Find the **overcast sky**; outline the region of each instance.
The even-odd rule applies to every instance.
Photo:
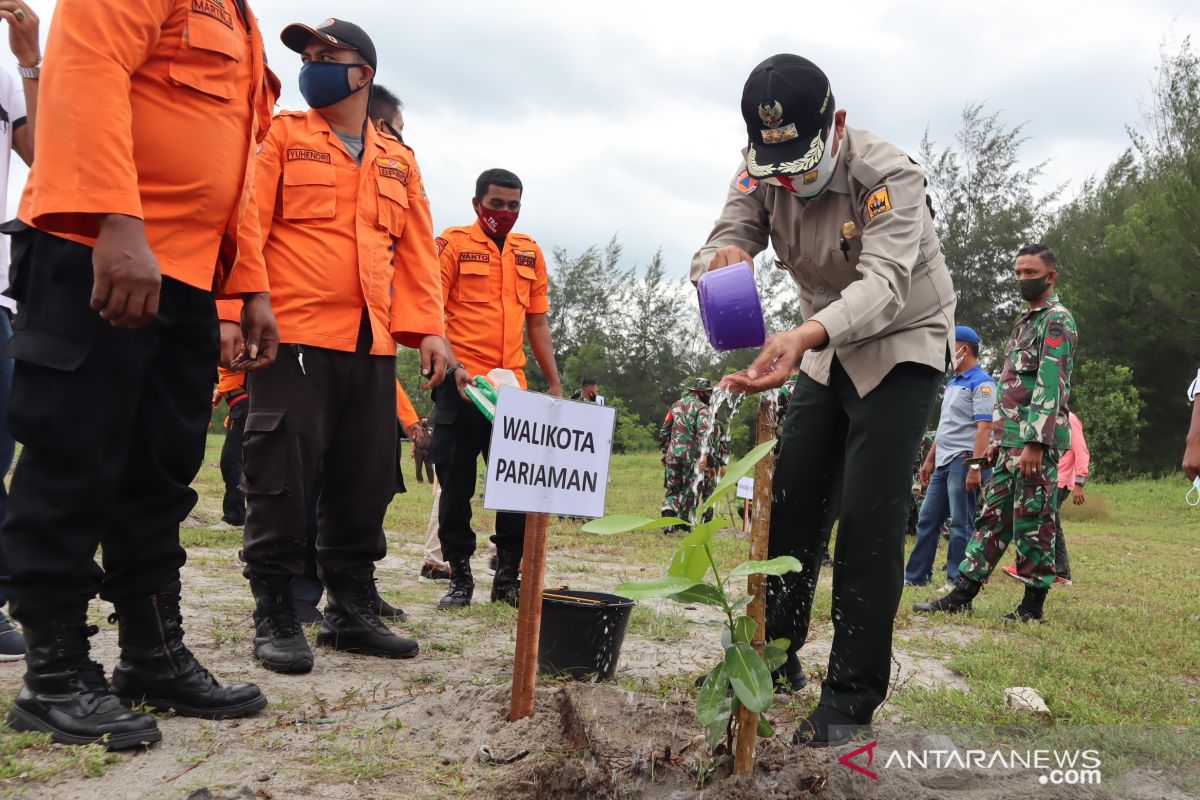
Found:
[[[592,5],[551,2],[453,2],[395,3],[378,0],[250,0],[264,30],[270,64],[283,81],[283,108],[303,108],[296,84],[300,58],[279,44],[278,31],[293,20],[315,25],[332,15],[360,24],[374,39],[379,55],[379,81],[398,94],[406,105],[405,141],[415,149],[424,174],[437,229],[470,222],[474,179],[485,167],[502,166],[519,174],[527,187],[519,226],[547,250],[559,245],[574,253],[618,234],[630,263],[645,263],[661,245],[671,274],[681,277],[718,213],[747,136],[739,111],[741,87],[753,66],[772,53],[793,52],[815,60],[830,77],[838,106],[848,110],[849,124],[874,131],[914,153],[926,126],[939,143],[953,139],[963,105],[983,100],[1008,123],[1027,122],[1026,162],[1049,159],[1045,185],[1069,182],[1068,193],[1112,162],[1128,145],[1125,125],[1138,124],[1164,39],[1175,44],[1200,28],[1200,5],[1193,0],[1165,0],[966,4],[957,2],[769,3],[611,1]],[[9,211],[26,173],[13,163]],[[47,28],[54,3],[31,0]],[[14,62],[6,50],[0,63],[10,69]]]

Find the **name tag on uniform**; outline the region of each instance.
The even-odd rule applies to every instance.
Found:
[[[331,157],[329,153],[303,148],[289,148],[286,155],[288,161],[305,160],[329,164],[331,163]]]
[[[459,262],[465,262],[490,263],[490,256],[488,253],[472,252],[467,251],[459,253]]]

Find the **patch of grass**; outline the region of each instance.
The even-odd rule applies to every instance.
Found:
[[[35,783],[47,780],[52,777],[74,773],[86,778],[95,778],[104,775],[112,765],[120,761],[120,757],[99,745],[74,746],[56,745],[46,733],[14,732],[5,725],[0,725],[0,786],[12,787],[18,791]]]
[[[627,631],[653,641],[670,643],[682,641],[688,637],[688,620],[679,614],[668,612],[658,612],[647,606],[639,605],[633,609]]]

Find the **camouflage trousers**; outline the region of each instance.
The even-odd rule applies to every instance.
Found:
[[[976,531],[966,550],[959,572],[966,577],[984,583],[995,568],[1010,543],[1015,542],[1017,576],[1033,587],[1049,588],[1054,580],[1055,515],[1058,500],[1057,481],[1058,450],[1045,449],[1041,476],[1033,481],[1026,481],[1020,473],[1021,448],[1011,448],[1002,451],[991,482],[985,489],[983,504],[976,523]]]
[[[667,460],[664,464],[664,482],[665,494],[661,511],[691,522],[695,522],[694,516],[698,501],[695,482],[696,470],[696,463],[692,461]],[[716,474],[706,472],[699,484],[699,496],[708,497],[716,487]],[[711,508],[705,515],[705,521],[712,520],[713,512]]]

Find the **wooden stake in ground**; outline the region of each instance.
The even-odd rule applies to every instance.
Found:
[[[542,513],[528,513],[526,521],[516,646],[513,674],[511,710],[509,720],[513,721],[534,715],[537,663],[543,600],[543,592],[548,533],[549,515]]]
[[[750,561],[767,560],[772,494],[771,488],[775,457],[772,452],[757,463],[755,470],[754,505],[750,536]],[[750,776],[753,771],[759,714],[742,707],[738,714],[738,728],[735,749],[734,775]],[[746,615],[758,624],[752,645],[761,657],[765,647],[765,576],[756,573],[747,578],[747,590],[752,599]],[[774,437],[776,433],[774,399],[765,397],[760,399],[757,415],[757,442],[761,443]]]

